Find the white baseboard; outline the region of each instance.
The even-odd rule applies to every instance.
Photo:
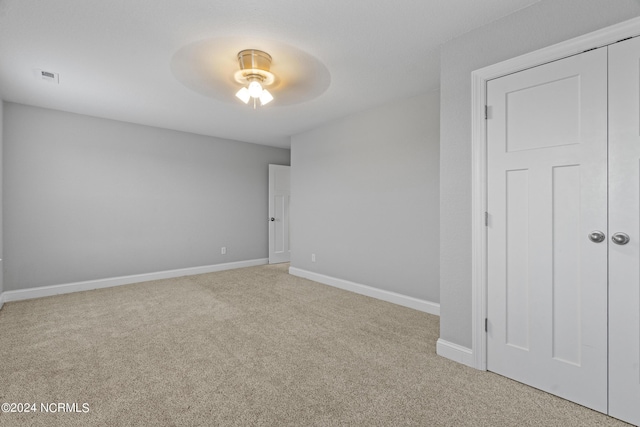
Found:
[[[472,350],[466,347],[461,346],[447,341],[442,339],[438,339],[437,344],[437,353],[438,355],[462,364],[466,365],[470,367],[474,367],[474,359]]]
[[[21,290],[5,291],[1,297],[6,302],[16,301],[90,290],[117,286],[156,280],[202,274],[220,271],[254,266],[268,264],[268,258],[251,260],[188,268],[134,275],[87,281],[25,289]]]
[[[0,294],[0,308],[1,310],[3,306],[5,301],[5,293],[3,292],[1,293]]]
[[[353,282],[300,269],[293,267],[289,267],[289,273],[293,275],[345,290],[382,300],[414,309],[431,314],[436,315],[440,315],[440,304],[384,290]]]

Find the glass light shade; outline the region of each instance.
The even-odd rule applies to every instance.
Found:
[[[272,95],[265,89],[262,92],[262,94],[260,96],[261,105],[265,105],[270,102],[274,99]]]
[[[242,87],[236,94],[236,98],[237,97],[243,102],[246,104],[249,102],[251,96],[249,91],[246,87]]]
[[[251,81],[248,87],[248,91],[250,96],[254,98],[258,98],[262,95],[263,89],[261,84],[257,81]]]

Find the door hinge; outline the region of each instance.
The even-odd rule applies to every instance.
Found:
[[[485,120],[489,119],[488,118],[489,113],[489,109],[488,105],[485,105],[485,112],[484,110]]]
[[[484,218],[485,226],[488,226],[488,221],[489,217],[488,216],[488,212],[485,212],[484,214]]]
[[[488,318],[485,318],[485,332],[488,332]]]

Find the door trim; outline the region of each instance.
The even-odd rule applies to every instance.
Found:
[[[485,319],[487,315],[487,236],[485,222],[485,213],[487,209],[487,150],[485,110],[486,100],[486,84],[490,80],[580,53],[593,48],[603,47],[629,37],[640,35],[640,17],[638,17],[597,31],[486,67],[472,72],[472,235],[472,353],[473,367],[480,370],[487,370],[487,336],[485,330]]]

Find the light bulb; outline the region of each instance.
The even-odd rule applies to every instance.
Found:
[[[250,96],[254,98],[259,98],[262,94],[263,90],[262,86],[260,82],[253,80],[255,81],[251,81],[248,87],[248,91]]]

